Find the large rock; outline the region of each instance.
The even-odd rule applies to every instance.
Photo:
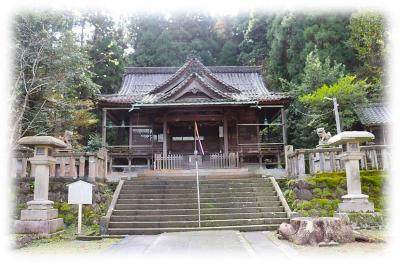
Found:
[[[303,200],[309,200],[313,199],[313,195],[311,191],[307,189],[300,188],[300,189],[296,187],[293,190],[296,196],[296,199]]]
[[[304,180],[300,180],[298,181],[297,181],[293,190],[296,196],[296,199],[303,200],[310,200],[313,198],[313,194],[312,194],[310,185],[305,181]]]
[[[290,220],[290,224],[282,223],[279,228],[278,232],[282,238],[299,245],[317,245],[321,243],[331,243],[329,242],[345,243],[354,242],[354,237],[351,225],[347,223],[343,220],[337,217],[321,217],[317,218],[311,217],[297,217]]]

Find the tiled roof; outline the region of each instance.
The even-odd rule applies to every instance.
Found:
[[[369,126],[386,125],[392,123],[392,115],[389,109],[385,104],[381,103],[374,103],[363,106],[362,106],[355,108],[355,111],[360,120],[360,122],[364,125]]]
[[[100,102],[120,104],[139,103],[148,103],[169,102],[165,94],[171,95],[173,90],[179,86],[183,88],[182,84],[188,80],[188,75],[196,75],[200,83],[206,84],[209,89],[226,98],[226,101],[264,101],[272,103],[275,101],[289,101],[290,97],[283,94],[270,92],[266,87],[262,78],[260,66],[221,66],[207,67],[203,65],[197,59],[193,59],[180,68],[176,67],[129,67],[125,69],[122,85],[120,90],[117,94],[109,95],[101,95],[99,98]],[[213,84],[207,83],[206,79]]]

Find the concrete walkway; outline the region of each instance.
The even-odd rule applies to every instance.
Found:
[[[254,256],[276,256],[282,258],[286,258],[296,256],[298,252],[281,241],[277,240],[272,236],[272,232],[257,231],[255,232],[242,232],[230,230],[222,231],[199,231],[187,232],[165,233],[157,235],[138,235],[128,236],[118,243],[110,247],[104,254],[114,254],[142,256],[150,257],[157,256],[181,256],[204,255],[224,256],[229,255],[253,257]]]

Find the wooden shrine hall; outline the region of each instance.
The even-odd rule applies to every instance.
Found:
[[[108,151],[108,159],[111,171],[132,171],[147,168],[156,170],[171,169],[191,169],[196,155],[200,168],[230,168],[245,167],[252,164],[268,167],[280,167],[283,162],[283,153],[286,142],[285,109],[291,101],[290,97],[280,93],[269,91],[264,83],[259,66],[204,66],[198,58],[190,56],[182,67],[126,67],[121,88],[117,94],[101,95],[98,99],[98,107],[103,111],[102,132],[102,144]],[[197,127],[198,134],[194,134]]]

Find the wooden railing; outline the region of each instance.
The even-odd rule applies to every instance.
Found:
[[[154,170],[171,169],[183,169],[183,155],[178,155],[170,154],[172,155],[163,156],[160,154],[155,154],[154,159]]]
[[[88,181],[94,181],[97,179],[102,179],[106,177],[107,167],[107,150],[101,149],[97,152],[85,152],[63,151],[57,151],[53,153],[53,156],[56,160],[56,164],[50,166],[50,178],[67,178],[86,177]],[[29,153],[16,153],[11,163],[11,175],[14,177],[24,178],[29,177],[34,177],[34,170],[28,159],[33,154]]]
[[[238,152],[231,152],[227,154],[223,153],[210,154],[210,159],[211,167],[214,168],[238,168],[239,166],[239,156]]]
[[[293,152],[287,155],[287,164],[286,169],[289,177],[302,177],[314,174],[320,172],[327,172],[344,171],[344,165],[338,157],[339,154],[342,153],[342,148],[317,148],[315,149],[297,149]],[[363,157],[360,161],[360,168],[366,170],[379,169],[386,170],[390,168],[390,146],[384,145],[372,145],[370,146],[361,146],[359,150],[363,153]]]

